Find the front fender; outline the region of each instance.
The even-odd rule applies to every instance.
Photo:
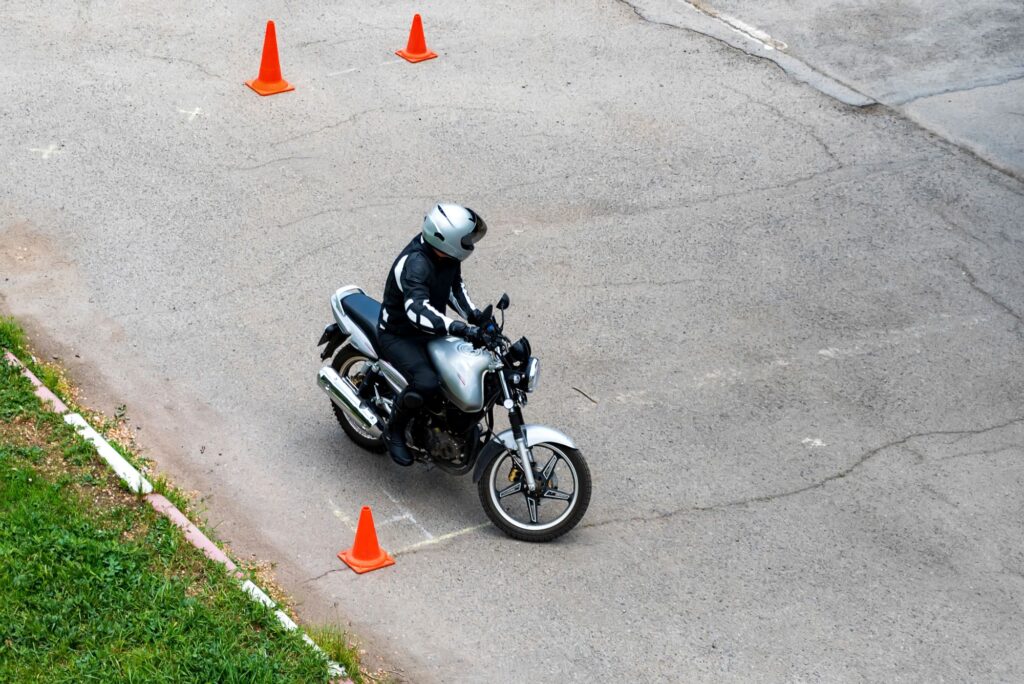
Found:
[[[516,446],[511,428],[498,434],[481,448],[473,473],[473,483],[478,482],[492,462],[507,450],[516,451]],[[573,449],[577,448],[572,439],[560,431],[544,425],[532,424],[523,427],[528,448],[544,442]]]

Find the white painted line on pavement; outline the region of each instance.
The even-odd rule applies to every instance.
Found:
[[[408,520],[414,524],[423,533],[427,540],[433,539],[434,535],[429,532],[423,525],[419,523],[410,511],[402,505],[402,502],[391,494],[388,490],[381,488],[381,490],[389,500],[397,506],[403,513],[403,518]]]
[[[354,67],[347,69],[328,73],[327,76],[331,77],[340,75],[344,75],[356,72],[361,71],[365,68],[371,68],[369,67]],[[390,60],[376,65],[376,67],[381,67],[396,64],[404,63],[404,60]]]
[[[94,446],[99,456],[105,460],[122,480],[126,482],[131,490],[136,493],[147,494],[153,491],[152,485],[100,435],[85,420],[82,416],[76,413],[64,415],[64,420],[75,427],[77,432]]]
[[[475,526],[469,527],[435,537],[410,545],[392,553],[395,556],[417,550],[443,542],[463,535],[489,526],[491,523],[482,523]]]
[[[341,521],[354,533],[356,532],[357,528],[351,518],[344,514],[332,500],[328,498],[328,501],[332,509],[333,515]]]
[[[732,28],[737,31],[759,42],[768,50],[785,50],[788,46],[786,43],[773,39],[769,34],[730,15],[719,13],[717,17]]]
[[[784,50],[788,47],[786,43],[774,39],[767,33],[736,18],[718,11],[694,0],[679,0],[684,4],[699,13],[720,21],[733,31],[745,37],[758,43],[768,50]]]
[[[54,144],[50,144],[48,148],[44,149],[40,148],[29,148],[29,151],[40,153],[40,159],[49,159],[51,156],[64,153]]]

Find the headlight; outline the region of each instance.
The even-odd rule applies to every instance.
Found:
[[[533,392],[536,388],[539,381],[540,371],[540,366],[539,359],[535,357],[530,357],[527,366],[527,392]]]
[[[509,360],[514,367],[519,368],[529,360],[531,353],[530,343],[526,337],[523,337],[510,347],[508,357]]]

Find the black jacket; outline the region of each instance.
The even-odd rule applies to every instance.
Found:
[[[447,303],[451,305],[462,317],[468,319],[475,309],[461,276],[461,264],[457,259],[438,257],[419,234],[408,244],[395,261],[387,278],[378,326],[381,331],[404,336],[449,334],[453,320],[445,315]]]

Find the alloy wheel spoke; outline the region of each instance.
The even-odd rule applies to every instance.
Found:
[[[497,494],[498,498],[501,499],[518,492],[522,490],[522,481],[513,484],[501,490]]]
[[[527,495],[526,498],[527,506],[529,513],[531,523],[536,524],[538,523],[538,501],[532,496]]]
[[[542,494],[543,498],[565,501],[570,501],[572,497],[572,494],[555,489],[547,489]]]
[[[553,454],[544,467],[542,472],[544,481],[548,481],[551,477],[552,473],[557,463],[558,459],[557,455]]]

